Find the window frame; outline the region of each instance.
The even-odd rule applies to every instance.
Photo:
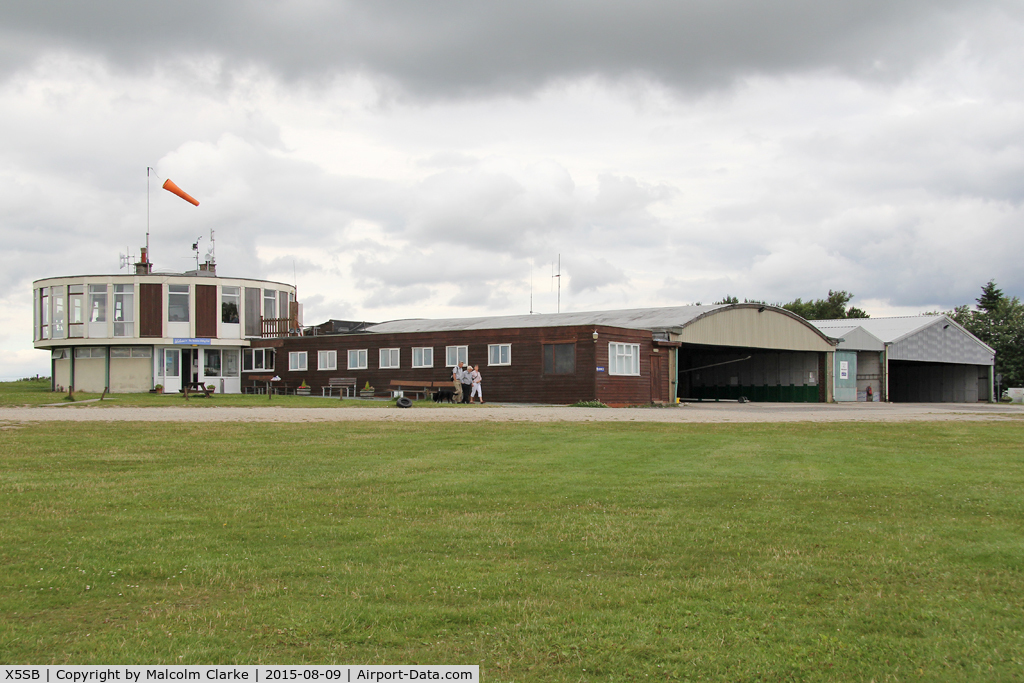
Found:
[[[467,365],[469,364],[468,353],[468,345],[452,345],[450,346],[446,346],[445,359],[445,367],[449,367],[449,368],[457,366],[460,361]],[[451,363],[451,354],[454,349],[456,353],[455,363]],[[459,350],[464,350],[463,357],[459,357]]]
[[[337,370],[337,350],[317,350],[317,370],[326,371],[330,371]],[[326,355],[329,360],[327,363],[322,362]]]
[[[368,349],[350,349],[347,351],[348,361],[347,370],[357,370],[368,369]],[[352,364],[353,354],[356,354],[356,364]]]
[[[240,324],[241,316],[241,286],[221,285],[221,323],[226,324]],[[235,307],[231,313],[231,306]],[[231,320],[232,316],[235,320]],[[234,290],[233,292],[228,290]]]
[[[616,376],[640,376],[640,344],[620,342],[609,342],[608,349],[608,374]],[[631,371],[622,371],[626,368],[619,367],[628,360],[631,367],[627,369]],[[629,349],[631,353],[624,353],[625,349]]]
[[[383,370],[400,369],[401,365],[400,360],[400,348],[394,347],[387,348],[379,348],[379,363],[378,367]],[[388,357],[387,364],[385,364],[385,353]]]
[[[433,347],[412,347],[412,368],[433,368]],[[417,352],[419,352],[420,359],[419,363],[417,363]],[[429,354],[429,363],[424,359]]]
[[[276,362],[276,350],[272,347],[257,347],[244,349],[242,361],[243,363],[242,372],[253,372],[273,370]],[[256,353],[259,353],[261,361],[261,367],[255,367]],[[271,363],[269,367],[266,366],[266,362],[267,352],[269,352],[271,359]]]
[[[503,366],[512,366],[511,355],[511,343],[500,343],[496,344],[488,344],[488,367],[494,366],[496,367]],[[501,360],[502,350],[507,348],[507,358],[503,363]],[[498,362],[492,362],[493,358],[492,353],[497,349],[497,354]]]
[[[166,320],[170,323],[186,323],[190,322],[191,290],[191,285],[168,284]],[[172,300],[176,300],[181,297],[184,297],[184,318],[172,318],[172,309],[176,309],[181,307],[180,300],[172,307]]]
[[[106,284],[88,284],[88,322],[93,323],[107,323],[108,286]]]
[[[110,317],[113,324],[113,331],[114,337],[134,337],[134,285],[114,284],[113,289],[113,303]]]
[[[304,372],[308,370],[308,355],[307,351],[288,351],[288,366],[289,372]],[[301,359],[301,366],[296,362]]]
[[[557,376],[571,376],[577,374],[576,359],[576,342],[572,341],[566,341],[564,342],[547,342],[542,344],[542,370],[544,375]],[[568,372],[560,372],[556,369],[559,367],[557,349],[559,347],[568,347],[572,349],[572,370]],[[551,366],[549,370],[548,366],[548,349],[551,348]]]

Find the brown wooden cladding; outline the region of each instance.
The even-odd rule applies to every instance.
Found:
[[[149,338],[163,336],[163,285],[158,283],[140,283],[140,337]]]
[[[217,308],[217,285],[196,285],[196,337],[216,338],[217,334],[218,313]]]
[[[650,331],[598,327],[599,339],[593,341],[594,326],[506,329],[442,332],[336,335],[282,338],[274,372],[292,387],[304,380],[317,395],[332,377],[355,377],[360,388],[368,381],[379,391],[386,390],[394,379],[418,382],[450,380],[451,372],[445,365],[447,346],[468,346],[468,364],[481,366],[484,401],[564,404],[596,399],[614,405],[643,404],[652,401],[651,355],[652,343]],[[610,376],[608,370],[608,342],[640,344],[640,376]],[[576,365],[575,374],[544,374],[543,344],[575,343]],[[511,344],[511,366],[488,366],[488,346],[492,344]],[[434,356],[433,368],[411,368],[413,347],[432,347]],[[379,369],[379,350],[383,348],[400,348],[400,365],[398,369]],[[348,350],[367,349],[367,369],[351,370],[347,368]],[[320,370],[316,367],[319,350],[337,350],[337,370]],[[288,353],[307,351],[307,372],[288,371]],[[667,392],[669,362],[662,362],[663,394]],[[666,356],[670,351],[662,349],[659,355]]]

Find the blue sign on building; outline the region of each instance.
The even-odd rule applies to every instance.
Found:
[[[211,338],[173,338],[173,345],[211,345]]]

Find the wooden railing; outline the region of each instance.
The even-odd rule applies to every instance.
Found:
[[[261,318],[261,336],[264,338],[270,338],[290,336],[298,336],[301,331],[295,318]]]

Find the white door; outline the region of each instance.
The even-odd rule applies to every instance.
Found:
[[[182,386],[181,381],[181,376],[180,349],[167,348],[163,350],[163,381],[165,393],[175,393],[181,390]]]

